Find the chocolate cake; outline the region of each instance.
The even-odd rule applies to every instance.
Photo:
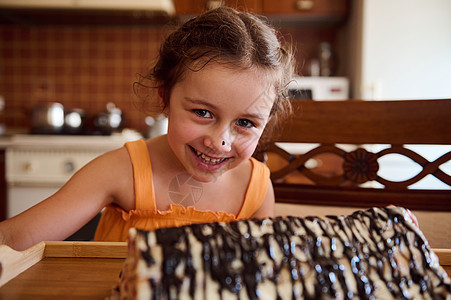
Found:
[[[155,230],[150,232],[132,229],[129,234],[129,254],[123,267],[120,284],[113,298],[128,299],[344,299],[451,299],[451,285],[450,280],[421,231],[405,215],[404,208],[394,207],[390,208],[375,208],[364,211],[358,211],[348,216],[330,216],[326,219],[315,217],[300,218],[296,217],[280,217],[261,220],[248,220],[229,223],[210,223]]]

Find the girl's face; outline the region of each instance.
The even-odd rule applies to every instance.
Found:
[[[173,86],[167,113],[169,118],[168,133],[168,142],[173,152],[188,173],[195,179],[202,182],[211,182],[223,173],[236,167],[250,158],[256,148],[259,139],[268,120],[275,96],[272,88],[258,70],[239,70],[225,67],[215,63],[211,63],[199,71],[195,72],[187,70],[184,78]]]

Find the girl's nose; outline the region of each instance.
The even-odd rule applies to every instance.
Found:
[[[223,138],[219,138],[205,137],[204,140],[204,145],[209,148],[218,153],[230,152],[231,150],[231,143]]]
[[[222,132],[222,134],[213,134],[205,137],[204,140],[204,144],[205,146],[210,148],[214,151],[219,153],[230,152],[231,150],[232,139],[231,138],[231,134]]]
[[[222,152],[230,152],[231,150],[231,141],[226,141],[228,140],[224,139],[221,142],[221,148]]]

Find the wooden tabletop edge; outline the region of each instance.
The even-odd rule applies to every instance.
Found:
[[[45,250],[44,257],[82,257],[89,258],[87,257],[96,258],[126,258],[127,254],[127,242],[89,242],[49,241],[45,243]]]
[[[440,265],[445,266],[451,266],[451,249],[439,248],[433,248],[434,253],[438,256]]]

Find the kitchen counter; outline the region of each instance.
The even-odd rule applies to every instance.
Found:
[[[20,135],[27,134],[29,130],[25,128],[11,128],[7,127],[0,135],[0,150],[4,150],[5,149],[9,146],[11,145],[11,141],[12,137],[16,135]]]
[[[136,140],[143,137],[139,134],[131,131],[129,132],[125,132],[114,134],[108,136],[100,135],[38,135],[18,134],[1,138],[0,139],[0,148],[5,148],[9,147],[22,148],[30,147],[39,148],[47,148],[52,147],[60,149],[60,148],[79,149],[96,149],[100,148],[103,149],[107,148],[111,149],[123,146],[125,142]]]

